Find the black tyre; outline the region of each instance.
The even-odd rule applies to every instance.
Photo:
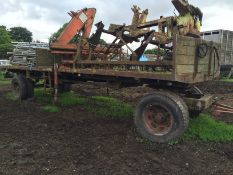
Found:
[[[20,100],[24,100],[27,99],[27,81],[24,75],[20,74],[18,75],[14,78],[12,80],[12,90],[14,95],[16,99]]]
[[[28,78],[27,80],[26,78],[27,86],[27,98],[33,98],[34,96],[34,84],[33,80]]]
[[[135,124],[138,131],[143,137],[153,142],[164,143],[174,140],[178,139],[184,133],[188,126],[189,120],[189,115],[188,108],[184,101],[178,96],[169,92],[157,92],[159,93],[149,95],[142,98],[136,108],[135,113]]]

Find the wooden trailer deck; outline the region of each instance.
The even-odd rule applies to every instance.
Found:
[[[38,50],[37,67],[12,66],[4,67],[11,72],[15,72],[26,71],[28,76],[32,72],[39,72],[44,73],[49,72],[53,72],[54,63],[57,63],[59,66],[58,70],[59,74],[65,73],[70,74],[76,74],[80,77],[85,76],[93,76],[115,78],[129,78],[139,80],[160,80],[183,83],[186,84],[193,84],[213,80],[219,76],[220,69],[218,49],[219,45],[215,43],[189,37],[186,37],[177,35],[173,41],[173,52],[172,59],[170,60],[159,59],[155,61],[142,62],[138,61],[94,61],[90,60],[86,61],[78,61],[73,68],[73,60],[61,60],[61,58],[53,55],[47,50]],[[205,52],[203,53],[196,53],[198,52]]]

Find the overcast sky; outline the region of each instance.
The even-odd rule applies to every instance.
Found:
[[[4,25],[8,28],[16,26],[25,27],[32,31],[34,40],[47,41],[50,35],[54,32],[63,24],[69,21],[70,17],[66,13],[71,10],[75,11],[87,7],[95,7],[97,11],[95,22],[103,21],[107,28],[110,23],[122,24],[125,23],[129,24],[133,15],[130,8],[134,5],[139,5],[142,9],[149,8],[149,19],[157,19],[160,15],[169,16],[173,15],[174,7],[171,2],[171,0],[156,1],[156,0],[89,0],[0,0],[0,25]],[[233,23],[231,19],[233,16],[233,0],[189,0],[190,3],[201,8],[204,14],[204,17],[202,30],[209,30],[222,29],[233,30]]]

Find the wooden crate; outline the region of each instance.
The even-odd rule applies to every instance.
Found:
[[[54,65],[54,62],[60,64],[61,64],[61,60],[65,58],[65,55],[59,54],[53,54],[49,51],[51,50],[45,49],[36,49],[36,65],[37,69],[39,66],[40,68],[43,67],[50,67]],[[71,58],[73,57],[69,58],[69,59],[73,59]]]
[[[211,80],[219,76],[219,65],[217,57],[213,52],[213,47],[216,47],[218,51],[220,47],[219,44],[189,37],[180,36],[176,36],[174,40],[174,45],[175,49],[173,55],[174,53],[174,60],[176,81],[182,82],[193,83],[201,82]],[[199,58],[197,55],[197,47],[203,43],[207,44],[208,48],[208,52],[204,58]]]
[[[50,53],[48,49],[36,49],[36,67],[49,67],[53,65],[53,63],[54,59],[52,54]]]

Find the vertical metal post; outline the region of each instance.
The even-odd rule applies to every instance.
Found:
[[[50,91],[52,88],[52,78],[50,72],[48,72],[48,76],[49,86]]]
[[[93,49],[90,45],[89,52],[88,60],[92,60]]]
[[[44,91],[46,91],[46,76],[45,72],[43,72],[43,76],[44,86]]]
[[[56,62],[54,65],[54,102],[57,102],[58,92],[58,65]]]
[[[81,60],[81,56],[83,48],[84,41],[84,39],[86,43],[86,41],[83,33],[79,38],[79,41],[77,47],[77,52],[74,58],[73,63],[73,69],[77,68],[76,67],[76,65],[77,61]]]
[[[160,57],[160,45],[159,43],[157,50],[157,58],[159,61]]]

